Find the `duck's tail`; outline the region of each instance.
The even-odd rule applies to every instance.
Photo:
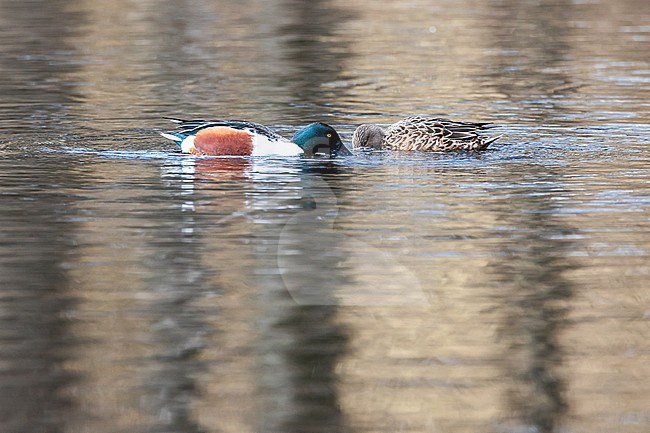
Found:
[[[488,148],[488,146],[496,141],[503,136],[501,135],[499,135],[495,137],[490,137],[490,138],[483,141],[482,141],[480,150],[483,150]]]
[[[182,149],[182,143],[188,136],[179,132],[171,131],[167,131],[165,132],[160,132],[160,135],[165,138],[173,141]],[[164,117],[164,118],[173,122],[177,124],[182,124],[186,122],[186,120],[178,118],[168,117]]]
[[[178,133],[170,132],[160,132],[160,135],[165,138],[173,141],[180,147],[178,148],[182,148],[182,143],[186,136]]]
[[[169,117],[163,116],[163,119],[169,120],[174,123],[178,123],[179,124],[187,122],[187,120],[173,117]]]

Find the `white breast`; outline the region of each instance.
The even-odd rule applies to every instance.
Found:
[[[288,140],[279,140],[275,141],[269,140],[269,138],[260,134],[255,134],[253,140],[253,149],[252,156],[259,156],[274,155],[289,156],[300,155],[305,152],[296,144]]]
[[[189,135],[182,141],[181,145],[181,149],[182,153],[190,153],[191,151],[194,147],[194,140],[195,136],[193,135]]]

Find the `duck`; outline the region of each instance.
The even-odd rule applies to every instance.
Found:
[[[375,149],[440,152],[449,151],[481,151],[485,149],[500,137],[488,137],[480,135],[479,132],[496,126],[489,123],[478,123],[453,121],[448,119],[423,116],[410,116],[385,128],[372,124],[364,124],[357,127],[353,135],[352,142],[352,148],[365,147]]]
[[[187,120],[176,118],[165,118],[177,124],[177,128],[171,131],[161,132],[162,136],[175,142],[180,148],[181,152],[201,156],[292,156],[303,155],[307,157],[312,157],[322,155],[329,157],[351,154],[334,128],[327,124],[320,122],[312,123],[297,131],[290,141],[266,126],[257,123],[241,120],[209,120],[199,119]]]

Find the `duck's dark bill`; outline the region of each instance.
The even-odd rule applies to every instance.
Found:
[[[304,155],[305,157],[328,158],[340,156],[353,155],[342,143],[337,149],[332,150],[329,144],[324,144],[315,146],[311,151],[305,151]]]

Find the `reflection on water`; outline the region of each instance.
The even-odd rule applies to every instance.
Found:
[[[562,371],[563,352],[557,336],[568,324],[566,317],[567,301],[572,297],[572,283],[565,276],[572,267],[567,253],[576,246],[571,244],[571,238],[576,235],[576,230],[557,218],[558,207],[553,197],[562,196],[566,192],[558,174],[544,170],[538,166],[528,166],[526,172],[530,175],[547,179],[544,184],[527,185],[523,177],[517,182],[520,186],[512,189],[506,198],[493,204],[491,210],[496,213],[501,224],[507,227],[518,227],[515,239],[505,238],[498,252],[498,257],[491,266],[501,285],[503,317],[504,321],[499,333],[507,343],[507,360],[504,364],[504,373],[513,382],[507,389],[507,400],[514,414],[519,414],[517,422],[535,426],[542,432],[554,432],[562,422],[566,407],[566,380]],[[520,426],[510,426],[516,430]]]
[[[61,431],[66,417],[77,404],[64,391],[70,386],[74,386],[78,377],[76,371],[65,368],[81,340],[70,329],[66,314],[75,309],[76,299],[71,291],[73,284],[64,268],[64,263],[74,259],[73,244],[69,238],[76,229],[72,221],[51,221],[51,214],[66,214],[73,217],[68,208],[74,199],[59,191],[41,190],[37,201],[16,191],[22,187],[19,173],[28,173],[32,167],[23,161],[13,162],[9,175],[3,160],[2,193],[2,234],[0,238],[0,322],[2,330],[0,334],[0,387],[0,416],[3,431],[29,431],[34,424],[47,431]],[[46,185],[69,181],[62,171],[54,169],[41,174],[39,181]],[[41,206],[49,208],[52,213],[43,213]]]
[[[650,78],[647,56],[650,15],[644,1],[425,1],[369,2],[317,1],[186,2],[59,0],[0,0],[0,73],[0,227],[0,432],[519,432],[648,431],[649,300],[648,85]],[[155,134],[163,115],[246,118],[268,124],[287,136],[308,121],[328,121],[348,140],[358,122],[388,123],[414,112],[499,122],[503,138],[483,155],[370,153],[336,161],[184,157]]]

